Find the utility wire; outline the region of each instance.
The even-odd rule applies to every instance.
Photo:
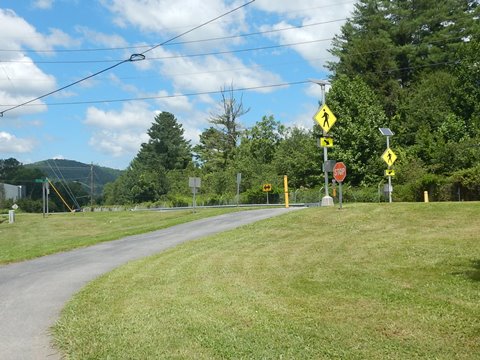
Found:
[[[31,103],[63,90],[101,74],[121,65],[127,62],[140,61],[146,59],[145,54],[159,47],[171,42],[176,39],[209,24],[246,6],[254,2],[256,0],[250,0],[250,1],[218,16],[201,24],[170,39],[151,47],[148,49],[138,54],[133,54],[128,58],[95,73],[74,82],[55,90],[25,102],[6,109],[7,110],[0,111],[0,117],[3,117],[6,112],[13,110],[20,107]]]
[[[229,36],[201,39],[178,42],[172,42],[164,45],[170,46],[175,45],[180,45],[196,43],[208,42],[212,41],[225,40],[255,36],[297,29],[299,29],[334,23],[347,20],[347,18],[340,18],[342,19],[337,19],[313,23],[268,30]],[[44,53],[59,53],[82,52],[91,52],[108,51],[125,50],[149,48],[153,45],[139,45],[137,46],[116,47],[108,48],[76,49],[43,50],[23,49],[18,50],[10,49],[0,49],[3,52],[16,52],[23,53],[27,52]],[[15,61],[7,61],[11,63]]]
[[[69,102],[47,103],[47,106],[75,105],[102,103],[129,102],[127,101],[139,101],[171,98],[184,97],[218,94],[223,92],[220,90],[213,90],[211,91],[198,92],[190,93],[176,94],[159,96],[141,97],[133,98],[113,99],[97,100],[85,101]],[[309,83],[311,81],[305,80],[303,81],[299,81],[279,83],[275,84],[263,85],[251,87],[238,88],[231,90],[235,92],[257,90],[262,89],[284,87],[292,85],[296,85]],[[29,106],[38,106],[41,104],[33,104]]]
[[[53,159],[53,164],[57,167],[58,173],[54,170],[49,161],[47,159],[47,163],[55,175],[65,191],[72,201],[76,207],[76,208],[80,208],[80,206],[69,186],[63,175],[63,174],[57,166],[55,159]]]
[[[143,59],[146,61],[161,60],[175,59],[182,58],[197,57],[219,55],[238,53],[245,52],[264,50],[280,48],[293,46],[313,44],[314,43],[333,40],[333,38],[325,38],[323,39],[319,39],[307,41],[284,44],[264,46],[262,47],[248,48],[233,50],[229,50],[214,52],[204,53],[186,54],[157,57],[151,57],[147,59]],[[41,64],[71,64],[94,63],[103,63],[116,62],[120,60],[83,60],[61,61],[53,61],[36,61],[36,63]],[[26,61],[7,61],[9,60],[3,62],[24,63],[31,63]]]
[[[211,90],[213,91],[208,91],[157,96],[141,97],[131,98],[113,99],[95,100],[85,101],[69,102],[47,103],[46,105],[51,106],[74,105],[92,104],[101,103],[114,103],[119,102],[140,101],[164,99],[195,96],[219,94],[223,92],[220,90]],[[462,61],[458,59],[456,60],[446,61],[423,65],[398,68],[386,69],[372,72],[372,73],[385,74],[430,67],[435,67],[445,65],[459,65]],[[310,83],[312,82],[309,80],[298,80],[300,81],[285,82],[281,83],[232,89],[233,92],[251,91],[256,90],[272,88],[277,88]],[[37,106],[40,104],[34,104],[33,106]]]
[[[248,48],[233,50],[228,50],[216,52],[204,53],[185,54],[157,57],[146,58],[145,61],[162,60],[195,57],[219,55],[264,50],[295,46],[304,45],[308,45],[313,43],[334,40],[334,38],[325,38],[323,39],[319,39],[301,42],[297,42],[285,44],[273,45],[252,48]],[[54,64],[68,64],[91,63],[101,63],[119,61],[117,60],[78,60],[76,61],[38,61],[35,63]],[[453,40],[461,40],[465,37],[463,36],[455,36],[444,38],[440,40],[430,42],[426,45],[433,45],[446,42]],[[374,51],[358,53],[358,55],[377,53],[380,53],[386,51],[391,51],[388,49],[384,49],[380,50],[374,50]],[[6,61],[4,62],[25,63],[25,61]],[[406,45],[410,46],[411,44]]]

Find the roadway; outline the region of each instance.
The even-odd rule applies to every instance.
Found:
[[[271,208],[238,212],[200,220],[145,234],[133,236],[67,252],[47,256],[28,261],[0,266],[0,360],[54,360],[61,359],[61,355],[52,347],[49,330],[54,324],[66,302],[86,284],[101,275],[130,261],[149,256],[181,243],[236,228],[240,226],[283,214],[294,209]]]

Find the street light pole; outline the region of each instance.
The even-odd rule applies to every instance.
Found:
[[[389,199],[389,203],[392,203],[392,184],[391,177],[389,174],[388,179],[388,189]],[[389,140],[390,136],[386,136],[386,145],[388,150],[390,147],[390,145]]]
[[[321,206],[333,206],[333,198],[329,196],[328,185],[329,185],[328,174],[327,164],[328,158],[328,148],[323,146],[324,164],[323,166],[324,168],[325,194],[321,202]],[[325,105],[326,101],[325,102],[326,85],[331,83],[324,80],[309,80],[321,86],[321,93],[322,101],[321,106]],[[324,129],[323,132],[323,136],[325,137],[328,135]]]
[[[388,128],[379,128],[379,132],[380,131],[382,135],[386,136],[386,142],[387,150],[391,149],[390,148],[390,136],[392,136],[395,134]],[[392,185],[391,176],[392,175],[388,174],[388,187],[389,203],[392,203]],[[391,164],[387,162],[388,166],[388,170],[390,167],[393,163],[394,159]]]

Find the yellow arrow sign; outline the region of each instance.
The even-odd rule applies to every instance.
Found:
[[[383,152],[382,158],[389,166],[393,165],[397,158],[396,154],[389,148],[388,147],[384,153]]]
[[[325,132],[327,134],[336,121],[336,117],[328,107],[325,103],[312,118],[321,126],[321,127]]]
[[[269,192],[273,189],[272,188],[271,184],[264,184],[263,187],[263,191],[265,192]]]
[[[386,171],[385,169],[385,176],[395,176],[395,170],[391,169],[387,169]]]
[[[329,137],[323,137],[321,138],[320,139],[320,146],[323,147],[333,147],[333,138]]]

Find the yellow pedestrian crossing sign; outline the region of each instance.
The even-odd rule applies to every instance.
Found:
[[[333,147],[333,138],[329,137],[321,137],[320,140],[320,146],[323,147]]]
[[[324,104],[313,117],[313,118],[321,127],[325,132],[326,133],[328,133],[336,121],[336,117],[335,116],[326,104]]]
[[[387,169],[386,171],[385,169],[385,176],[395,176],[395,170],[391,169]]]
[[[388,147],[384,153],[383,152],[382,158],[387,164],[389,166],[393,165],[397,158],[396,154],[389,148]]]

